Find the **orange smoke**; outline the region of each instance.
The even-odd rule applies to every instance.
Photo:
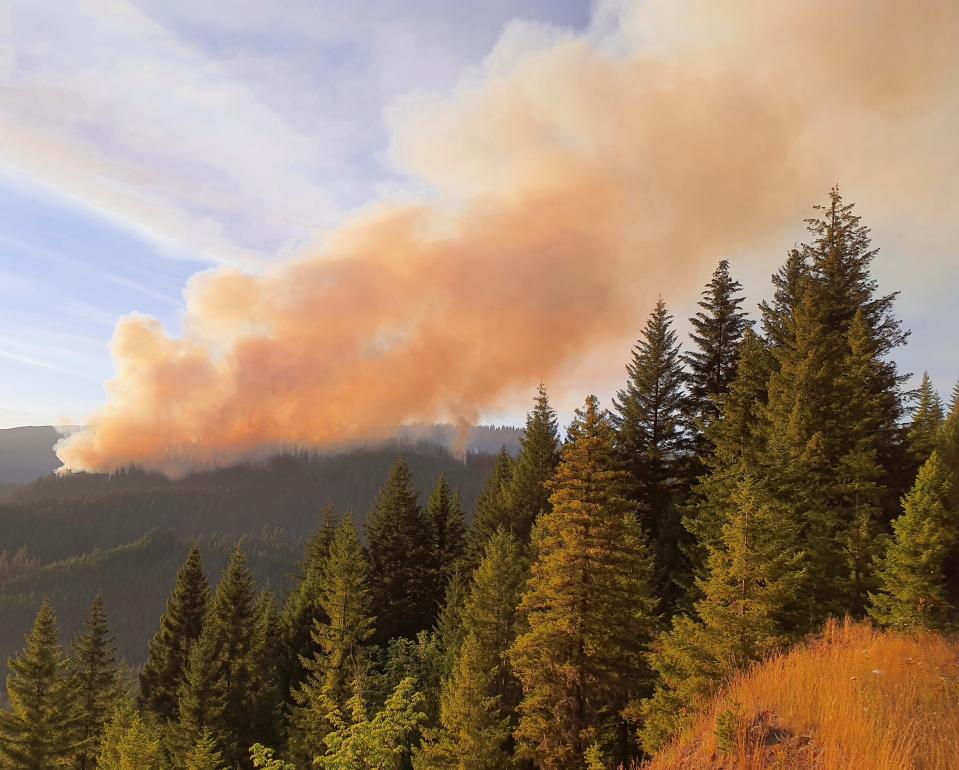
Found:
[[[107,470],[131,463],[173,475],[248,458],[285,446],[332,447],[383,436],[404,421],[474,420],[574,363],[584,350],[630,333],[654,296],[721,255],[793,224],[837,177],[865,184],[874,177],[869,162],[844,144],[871,126],[895,127],[896,145],[908,154],[880,162],[933,174],[915,138],[956,127],[954,102],[959,44],[959,15],[953,2],[712,3],[704,1],[624,3],[616,22],[578,36],[551,36],[528,27],[509,28],[484,67],[449,97],[409,101],[392,112],[393,157],[412,176],[432,186],[431,202],[380,202],[330,235],[322,248],[256,275],[225,268],[196,275],[187,286],[184,333],[172,338],[150,317],[121,318],[112,341],[117,375],[108,385],[109,403],[91,420],[91,429],[62,441],[58,456],[73,470]],[[939,152],[956,154],[951,138]],[[935,184],[956,185],[943,175]]]

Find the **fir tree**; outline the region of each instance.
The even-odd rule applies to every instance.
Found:
[[[660,298],[650,316],[627,366],[628,382],[615,398],[613,422],[617,430],[617,445],[631,476],[631,498],[638,503],[641,520],[652,537],[658,559],[658,592],[670,605],[677,597],[677,585],[686,569],[682,552],[682,536],[681,517],[676,498],[677,487],[685,473],[681,466],[685,459],[687,439],[683,426],[683,415],[686,403],[683,387],[685,378],[681,363],[680,349],[665,302]]]
[[[226,738],[226,722],[228,687],[221,662],[218,636],[211,624],[206,626],[200,637],[192,647],[185,680],[181,686],[179,697],[179,716],[175,738],[175,744],[167,749],[167,753],[182,756],[193,748],[201,736],[207,733],[215,737],[220,748],[224,745]]]
[[[217,748],[217,743],[209,729],[204,729],[200,736],[195,744],[186,756],[183,765],[183,770],[224,770],[222,754]]]
[[[177,576],[174,588],[167,602],[165,611],[161,617],[159,629],[149,644],[148,657],[140,676],[141,700],[142,706],[163,721],[172,721],[178,718],[178,695],[185,678],[191,648],[200,635],[209,597],[209,587],[203,571],[201,553],[194,544]]]
[[[254,674],[256,698],[256,725],[255,734],[260,741],[279,743],[284,735],[285,722],[278,717],[290,691],[284,688],[285,683],[281,675],[281,664],[286,650],[282,633],[283,627],[274,593],[268,589],[260,594],[256,610],[255,642],[251,655],[255,668]]]
[[[466,543],[466,528],[460,499],[442,475],[438,477],[427,503],[426,514],[432,538],[432,558],[435,584],[434,591],[434,600],[438,605],[441,601],[457,564],[465,553]]]
[[[457,655],[451,677],[444,686],[441,698],[440,727],[427,731],[421,748],[414,756],[414,767],[418,770],[456,768],[468,768],[478,770],[499,770],[510,766],[510,736],[515,724],[515,711],[521,695],[519,683],[513,675],[507,653],[515,638],[518,626],[517,608],[528,575],[520,544],[507,532],[500,530],[488,542],[484,558],[476,571],[470,595],[462,611],[465,637]]]
[[[744,300],[741,284],[731,277],[728,260],[721,260],[698,304],[701,309],[690,321],[692,328],[690,339],[696,348],[683,355],[688,371],[689,407],[697,430],[702,431],[719,413],[717,398],[727,392],[736,374],[740,340],[748,327],[747,314],[740,309]]]
[[[894,523],[894,535],[879,566],[880,591],[872,596],[871,616],[879,623],[900,630],[933,629],[941,630],[953,627],[957,619],[947,591],[945,570],[947,558],[959,542],[959,512],[947,508],[947,499],[952,482],[937,452],[933,453],[920,470],[913,488],[903,501],[903,513]]]
[[[111,717],[118,692],[118,667],[116,657],[116,642],[109,632],[102,597],[97,596],[90,608],[83,628],[72,643],[70,662],[70,686],[77,699],[78,713],[76,727],[77,752],[74,766],[80,770],[92,770],[97,767],[96,759],[99,753],[101,738],[106,725]]]
[[[114,710],[112,717],[105,729],[97,762],[97,770],[167,770],[163,760],[160,732],[150,720],[148,715],[146,719],[138,712],[132,699],[121,701]]]
[[[314,621],[323,619],[323,611],[318,601],[318,597],[327,558],[337,524],[337,517],[332,505],[327,505],[322,510],[318,527],[306,542],[296,585],[287,597],[282,618],[283,649],[278,664],[281,692],[288,693],[297,687],[306,675],[300,658],[310,659],[316,651],[311,636]]]
[[[942,403],[932,384],[928,372],[924,372],[923,376],[917,395],[917,404],[908,433],[908,439],[913,456],[918,465],[923,464],[936,448],[941,428],[944,421],[944,415]]]
[[[804,556],[798,546],[798,528],[789,513],[757,480],[747,475],[741,479],[723,525],[721,542],[709,547],[708,574],[697,582],[701,598],[695,603],[695,617],[676,617],[670,630],[659,638],[651,662],[659,677],[653,697],[641,705],[642,725],[640,736],[646,751],[654,751],[685,725],[724,677],[789,642],[797,635],[797,600],[804,577],[803,566]]]
[[[596,741],[611,741],[622,732],[619,714],[630,699],[642,694],[647,677],[644,660],[645,646],[654,628],[650,562],[643,532],[635,515],[635,505],[626,498],[629,476],[622,468],[614,446],[614,430],[592,395],[569,428],[567,443],[552,483],[551,510],[541,516],[535,531],[533,570],[519,609],[529,625],[512,646],[509,660],[524,689],[516,735],[521,755],[545,770],[582,768],[586,749]],[[627,752],[620,746],[620,760]]]
[[[367,658],[366,645],[373,633],[374,620],[371,611],[371,594],[367,582],[366,558],[351,517],[347,516],[337,529],[330,550],[318,599],[327,620],[314,622],[312,637],[317,650],[313,658],[302,661],[308,675],[293,695],[296,705],[295,719],[299,731],[300,751],[308,758],[322,752],[324,736],[332,729],[331,709],[344,709],[352,694],[350,686],[366,672]]]
[[[504,525],[522,542],[528,542],[532,525],[536,518],[550,507],[547,483],[552,476],[559,459],[559,434],[556,414],[550,405],[544,384],[540,384],[532,411],[527,415],[524,433],[520,440],[520,452],[513,466],[505,498],[508,511],[508,518]]]
[[[787,256],[786,262],[771,279],[774,289],[772,302],[764,301],[760,303],[763,329],[767,340],[772,348],[781,348],[795,338],[794,316],[808,287],[810,276],[810,270],[806,254],[797,248],[792,248]]]
[[[431,625],[435,608],[432,600],[430,564],[431,551],[429,539],[423,536],[429,531],[426,519],[418,503],[409,468],[405,461],[399,460],[392,468],[386,483],[375,503],[367,524],[367,538],[371,567],[374,613],[377,619],[376,639],[380,644],[400,635],[410,638]]]
[[[510,528],[507,494],[513,471],[513,460],[504,446],[497,456],[493,470],[487,478],[476,500],[472,524],[469,535],[468,557],[472,566],[476,565],[482,557],[487,540],[500,528]]]
[[[24,770],[47,770],[69,766],[75,755],[77,747],[76,697],[70,684],[68,665],[61,650],[55,613],[49,603],[44,599],[31,630],[26,636],[24,649],[8,662],[7,692],[10,710],[0,711],[0,755],[13,767]]]
[[[445,594],[443,605],[437,619],[433,634],[437,647],[440,660],[441,677],[445,679],[452,673],[453,663],[458,653],[466,634],[462,615],[464,606],[469,597],[473,571],[461,562],[450,581]]]

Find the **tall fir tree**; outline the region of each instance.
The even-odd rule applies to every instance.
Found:
[[[24,649],[8,662],[9,675],[7,680],[8,710],[0,711],[0,755],[9,767],[21,770],[50,770],[69,767],[75,758],[78,743],[76,697],[70,682],[68,664],[61,649],[55,613],[50,604],[44,599],[31,630],[26,636]]]
[[[953,482],[938,453],[934,451],[920,470],[913,488],[903,501],[903,513],[894,523],[894,535],[879,565],[880,590],[871,596],[870,615],[880,624],[899,630],[909,631],[923,629],[945,630],[954,628],[959,622],[953,597],[949,596],[946,572],[947,561],[959,542],[959,511],[948,508],[948,496]]]
[[[259,741],[278,745],[284,740],[286,733],[286,720],[282,717],[290,692],[286,687],[281,667],[287,650],[283,633],[284,627],[279,611],[276,598],[272,590],[265,590],[259,595],[256,611],[256,624],[254,630],[254,645],[250,654],[253,662],[256,698],[255,733]]]
[[[700,451],[704,450],[702,433],[719,414],[718,398],[727,392],[736,375],[740,341],[749,324],[746,313],[740,309],[744,300],[741,283],[731,277],[728,260],[721,260],[704,291],[698,304],[701,309],[689,320],[692,327],[690,339],[695,347],[682,356],[687,368],[688,407],[700,445]]]
[[[214,594],[201,636],[196,646],[201,648],[191,660],[186,692],[181,691],[181,721],[185,730],[181,733],[189,747],[196,744],[204,728],[209,728],[219,741],[226,763],[231,766],[245,766],[248,761],[248,747],[256,738],[259,691],[257,677],[259,662],[256,658],[257,601],[254,579],[239,543],[234,549]],[[202,706],[195,716],[183,720],[184,704],[190,709],[192,701]],[[198,665],[208,670],[196,671]]]
[[[368,582],[367,560],[351,517],[347,515],[336,531],[320,587],[318,599],[324,612],[325,621],[315,620],[312,636],[317,651],[311,659],[302,661],[308,675],[293,694],[297,708],[294,713],[297,730],[297,753],[308,759],[318,755],[325,749],[324,737],[333,729],[331,709],[344,709],[353,694],[351,687],[367,671],[368,659],[367,645],[373,634],[372,598]]]
[[[516,709],[521,696],[521,688],[511,669],[507,653],[515,639],[519,625],[517,608],[526,582],[528,569],[521,544],[509,533],[500,529],[488,542],[483,559],[476,571],[469,597],[462,611],[465,636],[456,656],[451,676],[444,685],[441,700],[439,727],[427,730],[421,748],[414,754],[414,767],[418,770],[445,770],[449,768],[468,768],[472,770],[502,770],[513,765],[511,757],[511,734],[515,726]]]
[[[385,485],[375,502],[367,523],[367,540],[370,559],[374,614],[377,618],[376,641],[383,644],[394,637],[413,638],[420,631],[430,627],[434,618],[435,610],[431,588],[431,543],[427,536],[429,525],[419,505],[408,465],[402,458],[394,464]]]
[[[922,465],[929,457],[936,448],[945,416],[941,400],[933,385],[928,372],[924,372],[920,386],[917,393],[917,402],[908,433],[908,439],[911,451],[917,465]]]
[[[77,744],[74,766],[79,770],[94,770],[97,766],[97,759],[104,730],[112,715],[119,690],[118,668],[115,639],[110,635],[102,597],[97,596],[89,609],[84,626],[72,643],[69,664],[69,684],[77,700],[76,740]]]
[[[437,607],[441,606],[447,587],[459,561],[463,558],[466,548],[466,525],[459,495],[449,485],[441,474],[437,479],[426,506],[426,515],[432,542],[432,567],[434,571],[434,582],[433,597]]]
[[[771,278],[773,286],[773,297],[771,301],[762,301],[760,305],[763,331],[770,347],[780,348],[790,343],[795,338],[794,317],[812,277],[806,254],[798,248],[794,248],[789,251],[785,264]]]
[[[482,559],[487,540],[500,528],[510,529],[509,512],[507,495],[513,471],[513,460],[504,445],[497,455],[493,469],[485,481],[475,503],[471,527],[469,533],[467,555],[470,565],[474,567]]]
[[[684,557],[679,488],[687,476],[684,466],[687,459],[688,442],[683,415],[686,409],[685,380],[679,343],[664,301],[659,298],[627,365],[628,382],[614,399],[613,423],[617,431],[617,446],[631,476],[631,498],[638,504],[641,520],[653,540],[657,556],[658,592],[670,607],[676,599],[687,568]]]
[[[520,451],[513,465],[505,499],[509,517],[503,524],[522,542],[528,542],[533,524],[538,516],[550,509],[550,495],[547,485],[553,474],[559,460],[560,450],[559,430],[556,414],[552,408],[544,385],[540,383],[533,408],[527,415],[524,432],[520,440]]]
[[[804,555],[799,546],[798,527],[787,508],[777,502],[764,485],[748,475],[741,478],[723,524],[721,541],[709,546],[708,574],[699,580],[700,599],[696,602],[694,616],[675,617],[671,629],[660,636],[650,661],[659,676],[654,695],[640,706],[641,740],[647,751],[653,752],[685,726],[725,676],[798,637],[801,606],[796,604],[804,574]]]
[[[325,619],[318,598],[326,562],[337,524],[337,516],[332,505],[327,505],[322,509],[317,528],[306,541],[303,558],[299,566],[296,585],[287,596],[281,621],[282,629],[282,649],[277,666],[281,690],[286,695],[296,688],[307,674],[300,659],[310,659],[316,651],[311,636],[314,621]]]
[[[207,625],[191,650],[186,675],[180,689],[178,704],[178,720],[173,730],[167,730],[164,735],[164,750],[168,763],[175,766],[179,758],[190,752],[202,735],[209,734],[216,740],[218,749],[222,749],[226,744],[227,685],[221,661],[217,635],[211,625]]]
[[[621,712],[630,700],[642,694],[648,678],[645,662],[646,643],[655,627],[651,558],[633,503],[626,497],[630,478],[616,453],[614,429],[594,396],[590,396],[571,424],[561,460],[552,483],[551,510],[540,517],[534,535],[535,560],[519,610],[528,625],[510,649],[510,663],[524,690],[516,736],[521,756],[545,770],[584,768],[586,750],[596,742],[610,743],[623,762],[629,752],[621,743],[622,729]]]
[[[141,705],[162,722],[177,721],[179,691],[185,679],[191,649],[200,635],[209,598],[209,586],[203,571],[200,549],[194,544],[177,575],[174,588],[167,602],[165,611],[161,617],[159,629],[149,644],[148,657],[140,677]]]

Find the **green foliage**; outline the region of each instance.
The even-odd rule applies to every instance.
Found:
[[[944,418],[943,406],[940,398],[933,386],[928,372],[924,372],[917,396],[917,402],[908,434],[910,448],[918,464],[924,463],[935,449],[937,445]]]
[[[548,483],[552,476],[559,460],[559,434],[556,414],[550,405],[544,384],[539,385],[533,408],[527,415],[524,432],[520,440],[520,452],[513,465],[505,496],[505,503],[508,513],[505,525],[521,542],[527,542],[535,519],[550,508]]]
[[[425,719],[421,709],[422,695],[415,691],[413,679],[404,679],[388,698],[383,708],[371,718],[363,701],[362,694],[357,691],[350,700],[345,711],[332,706],[330,713],[334,730],[325,737],[327,751],[314,759],[313,766],[325,770],[354,770],[361,768],[380,770],[400,770],[409,752],[409,738]]]
[[[184,682],[191,649],[201,633],[209,596],[209,586],[203,570],[201,551],[195,544],[177,575],[175,584],[160,621],[159,630],[150,642],[147,661],[140,676],[141,704],[161,720],[171,721],[177,717],[179,691]]]
[[[431,588],[431,543],[422,534],[429,531],[428,523],[418,503],[409,468],[404,460],[399,460],[394,465],[368,519],[367,540],[371,565],[371,584],[377,621],[376,640],[382,643],[399,636],[410,638],[431,625],[435,608]]]
[[[516,736],[521,754],[543,768],[582,768],[587,746],[619,727],[619,713],[630,699],[642,694],[648,678],[644,658],[645,646],[654,629],[651,566],[644,535],[635,515],[635,505],[625,497],[630,480],[614,449],[614,430],[592,395],[568,429],[569,438],[552,484],[551,510],[540,517],[533,538],[535,558],[520,610],[529,625],[512,646],[509,659],[524,690]],[[560,709],[565,718],[555,718]]]
[[[464,555],[466,548],[466,527],[461,502],[458,494],[452,490],[445,478],[441,474],[437,479],[426,506],[426,516],[432,538],[432,568],[434,572],[434,601],[438,606],[443,598],[457,565]]]
[[[69,663],[69,686],[77,700],[76,739],[77,743],[75,763],[76,770],[94,770],[104,729],[112,714],[119,688],[116,644],[109,631],[102,599],[98,596],[90,607],[84,628],[73,641]]]
[[[959,542],[959,512],[946,506],[952,480],[937,452],[933,453],[920,470],[913,488],[903,501],[903,514],[893,523],[894,535],[879,566],[880,591],[872,596],[871,616],[879,623],[900,630],[931,629],[946,629],[955,625],[954,609],[947,594],[945,570],[946,561]]]
[[[224,770],[222,754],[217,747],[218,743],[209,729],[204,729],[194,745],[185,756],[183,764],[183,770]]]
[[[114,711],[111,719],[105,728],[97,763],[98,770],[166,770],[162,757],[160,732],[152,722],[149,716],[145,717],[138,712],[132,699],[124,699],[119,702]]]
[[[32,629],[25,639],[25,646],[20,654],[8,662],[7,692],[10,710],[0,712],[0,755],[14,767],[24,770],[44,770],[68,766],[74,758],[78,743],[77,728],[76,693],[70,685],[68,665],[60,646],[55,612],[45,600],[39,610]]]
[[[254,768],[261,770],[296,770],[295,765],[274,757],[274,750],[260,744],[254,744],[251,748],[251,760]]]
[[[488,476],[476,501],[471,529],[469,535],[469,559],[474,566],[482,557],[486,542],[500,527],[510,529],[508,492],[513,472],[513,460],[504,446],[497,456],[495,465]]]

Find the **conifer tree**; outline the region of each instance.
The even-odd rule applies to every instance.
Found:
[[[354,693],[350,689],[353,683],[366,672],[368,658],[366,646],[373,633],[374,620],[371,611],[371,594],[367,581],[368,569],[364,552],[351,517],[347,515],[337,529],[330,550],[318,599],[324,611],[325,621],[315,620],[312,636],[317,650],[313,658],[303,661],[308,676],[293,694],[297,708],[295,713],[301,753],[310,758],[322,752],[324,746],[323,739],[332,728],[331,709],[343,710]]]
[[[508,651],[515,639],[518,626],[517,608],[528,576],[522,547],[511,534],[501,529],[488,542],[484,558],[477,569],[469,597],[463,609],[465,638],[456,657],[451,677],[444,686],[441,698],[440,727],[427,730],[422,747],[414,756],[415,770],[444,770],[448,768],[469,768],[477,770],[500,770],[511,766],[510,739],[521,691],[508,660]]]
[[[774,292],[772,302],[763,301],[760,304],[763,328],[767,341],[772,348],[781,348],[795,339],[794,316],[808,287],[810,276],[810,270],[806,254],[798,248],[792,248],[787,256],[786,262],[772,277]]]
[[[535,529],[533,570],[519,609],[529,625],[512,646],[509,660],[524,690],[516,736],[521,755],[545,770],[582,768],[587,748],[596,741],[613,741],[621,727],[619,715],[630,699],[642,694],[647,678],[644,656],[654,625],[650,559],[644,535],[635,514],[635,504],[626,498],[629,476],[620,463],[614,445],[614,431],[594,396],[589,397],[569,428],[568,440],[551,486],[551,511],[542,515]],[[619,760],[627,759],[621,746]]]
[[[506,503],[508,510],[507,528],[522,542],[528,542],[532,525],[538,516],[550,508],[547,483],[551,478],[559,460],[560,441],[556,414],[550,404],[544,385],[540,383],[532,411],[527,414],[524,432],[520,440],[520,452],[514,463],[506,494]]]
[[[510,529],[508,502],[506,498],[513,470],[513,460],[504,445],[497,456],[493,470],[487,478],[476,500],[472,524],[469,535],[468,555],[471,565],[475,566],[483,556],[487,540],[500,528]]]
[[[111,719],[105,729],[97,762],[97,770],[168,770],[163,761],[160,732],[150,720],[149,715],[145,717],[138,712],[132,699],[123,699],[115,708]]]
[[[200,635],[209,597],[209,586],[203,571],[200,549],[194,544],[178,574],[173,591],[167,601],[165,612],[161,616],[159,629],[149,644],[148,657],[140,676],[141,704],[162,722],[176,720],[178,716],[178,698],[180,688],[185,680],[190,650]]]
[[[913,456],[918,465],[923,464],[935,449],[939,438],[939,432],[944,421],[944,415],[942,403],[932,384],[928,372],[924,372],[917,396],[917,404],[908,433],[908,439]]]
[[[959,413],[959,381],[953,387],[952,395],[950,401],[948,414],[951,416]]]
[[[118,693],[118,669],[115,640],[109,633],[102,597],[97,595],[89,610],[84,627],[73,641],[70,659],[69,685],[77,700],[76,740],[77,744],[75,767],[79,770],[92,770],[97,767],[96,762],[104,729],[112,715]]]
[[[940,630],[954,627],[959,619],[948,595],[945,571],[947,559],[959,541],[959,512],[947,508],[947,500],[952,481],[938,454],[935,450],[920,470],[913,488],[903,501],[903,513],[894,523],[894,535],[879,566],[880,591],[872,596],[870,615],[880,624],[899,630],[935,629]]]
[[[690,338],[695,348],[682,356],[688,371],[689,408],[697,431],[702,431],[719,413],[717,398],[727,392],[736,374],[739,343],[749,324],[746,313],[740,309],[745,297],[741,295],[742,285],[731,277],[728,260],[721,260],[698,304],[701,309],[690,321],[692,328]]]
[[[431,589],[431,544],[424,534],[429,531],[427,521],[418,503],[408,465],[401,459],[395,463],[383,488],[374,505],[367,523],[367,538],[371,567],[374,614],[377,618],[376,641],[382,643],[399,636],[410,638],[431,625],[435,609]]]
[[[217,748],[217,742],[209,729],[204,729],[194,746],[187,754],[183,766],[183,770],[224,770],[222,754]]]
[[[180,707],[183,734],[187,746],[193,746],[206,727],[218,739],[227,764],[232,766],[247,761],[249,745],[256,739],[258,691],[256,650],[257,603],[253,577],[239,543],[233,551],[215,592],[197,648],[197,655],[191,657],[190,668],[185,689],[181,692]]]
[[[432,538],[432,559],[435,576],[434,600],[438,606],[442,600],[457,564],[464,554],[466,546],[466,530],[464,516],[459,496],[449,485],[441,474],[437,480],[429,498],[426,509],[426,515]]]
[[[270,590],[264,590],[257,601],[254,645],[251,655],[255,668],[254,676],[256,697],[256,725],[255,734],[260,741],[267,741],[277,745],[284,736],[285,721],[279,718],[290,690],[284,689],[285,683],[281,675],[281,665],[286,650],[282,632],[283,628],[274,593]]]
[[[686,474],[683,467],[688,441],[683,425],[683,415],[686,405],[680,349],[665,302],[660,298],[650,316],[627,366],[628,379],[625,388],[619,391],[614,401],[613,423],[617,430],[617,445],[631,477],[631,498],[638,504],[641,520],[655,544],[658,573],[658,592],[670,606],[677,596],[677,587],[686,569],[682,552],[682,529],[677,497],[678,485]]]
[[[473,570],[464,560],[456,569],[447,587],[442,607],[432,634],[436,646],[441,679],[451,676],[454,661],[466,635],[462,614],[471,589]]]
[[[31,630],[26,636],[24,649],[8,662],[7,690],[9,710],[0,711],[0,755],[10,767],[25,770],[45,770],[69,766],[76,752],[77,740],[76,697],[70,685],[68,665],[60,646],[55,612],[45,599],[39,610]]]
[[[760,482],[747,475],[741,479],[722,528],[722,541],[709,546],[708,574],[697,582],[701,598],[695,603],[695,617],[675,617],[671,629],[660,637],[650,661],[659,677],[654,696],[641,705],[642,725],[640,736],[646,751],[654,751],[685,725],[725,676],[785,644],[800,633],[797,601],[804,576],[804,555],[798,545],[798,528],[788,509],[781,505]]]

